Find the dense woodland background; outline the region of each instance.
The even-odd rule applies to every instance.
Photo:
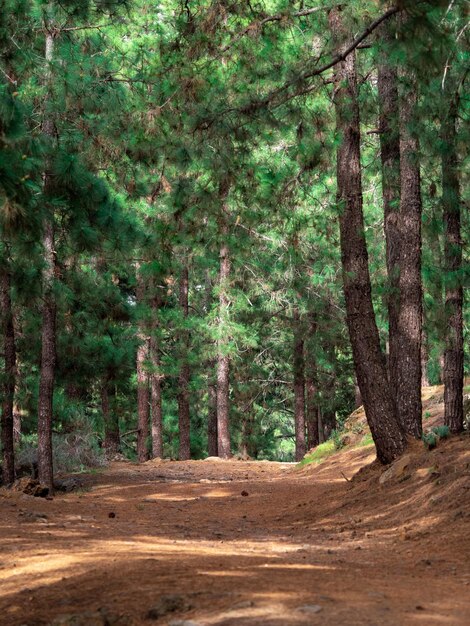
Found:
[[[403,451],[407,435],[421,437],[420,384],[446,383],[446,421],[452,431],[462,430],[463,345],[468,345],[469,310],[462,305],[463,286],[469,281],[468,251],[463,246],[469,225],[466,159],[468,155],[468,4],[464,1],[390,3],[368,0],[302,2],[213,0],[189,1],[111,0],[79,1],[4,0],[0,1],[0,283],[4,345],[2,433],[4,482],[14,479],[13,449],[19,462],[31,461],[38,446],[40,480],[52,484],[51,440],[56,468],[76,469],[102,455],[124,454],[144,462],[149,456],[196,458],[212,455],[292,460],[339,430],[346,416],[363,400],[381,461],[387,462]]]

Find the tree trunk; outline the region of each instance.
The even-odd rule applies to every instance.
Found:
[[[319,445],[319,438],[318,417],[319,413],[318,398],[318,379],[314,349],[309,349],[306,367],[306,413],[307,435],[308,448],[310,449]],[[312,316],[310,323],[310,341],[314,338],[317,332],[317,323]]]
[[[398,81],[396,68],[389,62],[387,50],[383,53],[378,69],[378,88],[380,108],[379,117],[379,123],[382,172],[382,189],[384,212],[384,226],[386,245],[386,258],[388,282],[387,302],[389,326],[388,357],[387,365],[391,391],[395,402],[398,383],[398,355],[399,351],[398,332],[399,302],[399,256],[400,234],[399,230],[400,178],[400,145],[399,124]],[[392,33],[390,23],[385,23],[382,28],[382,36],[386,43],[390,42]]]
[[[367,249],[363,223],[359,111],[355,59],[355,54],[351,53],[345,60],[336,66],[335,77],[335,102],[337,126],[341,139],[337,154],[338,203],[340,212],[340,231],[343,280],[348,328],[357,378],[367,418],[376,447],[378,459],[383,463],[390,463],[404,451],[406,444],[405,435],[395,416],[395,408],[388,380],[384,357],[381,350],[372,301]],[[332,9],[328,15],[335,42],[345,45],[345,36],[340,9]]]
[[[179,460],[190,460],[190,408],[189,404],[190,400],[189,395],[190,370],[188,361],[189,341],[188,331],[185,328],[181,334],[181,350],[180,359],[181,363],[180,367],[178,387],[178,405],[179,427]],[[189,276],[187,264],[181,270],[179,293],[179,302],[184,321],[186,325],[189,313]]]
[[[151,404],[151,421],[152,455],[153,458],[163,458],[163,419],[161,383],[162,377],[160,370],[159,341],[158,338],[158,311],[160,307],[160,302],[159,298],[155,297],[152,304],[153,314],[153,333],[150,342],[150,357],[152,368],[152,372],[150,378]]]
[[[149,379],[146,366],[149,356],[149,338],[147,334],[147,325],[145,319],[140,319],[138,325],[138,332],[137,337],[139,342],[137,350],[136,364],[137,378],[137,407],[138,411],[137,430],[137,456],[139,462],[144,462],[148,460],[149,456],[147,443],[149,431],[149,419],[150,415],[149,398]],[[143,278],[137,267],[137,286],[136,293],[137,301],[141,306],[145,304],[146,289]]]
[[[52,431],[53,407],[53,398],[55,375],[56,353],[56,305],[53,290],[53,286],[55,271],[54,228],[50,221],[46,221],[44,225],[43,243],[45,266],[43,273],[43,306],[41,359],[39,393],[38,400],[38,475],[40,483],[49,487],[50,491],[53,491]]]
[[[216,367],[216,361],[212,358],[208,358],[207,365],[208,378],[207,380],[208,404],[207,408],[208,412],[208,456],[218,456],[218,443],[217,420],[217,383],[215,371]],[[209,315],[212,303],[212,283],[208,269],[206,270],[206,296],[205,309],[206,315]]]
[[[230,443],[229,420],[230,363],[230,359],[227,353],[228,345],[228,332],[226,325],[228,321],[230,301],[229,296],[229,285],[231,265],[228,243],[228,226],[223,215],[220,231],[221,242],[220,249],[219,300],[219,316],[220,336],[218,342],[217,371],[217,422],[218,444],[218,453],[221,458],[227,458],[231,457]],[[223,192],[224,201],[227,194]]]
[[[54,225],[54,215],[53,210],[50,206],[46,206],[46,215],[43,222],[43,230],[42,239],[44,259],[44,267],[42,275],[42,295],[43,293],[41,359],[38,404],[38,480],[53,493],[52,425],[53,415],[53,399],[55,376],[56,354],[56,304],[53,290],[56,268]],[[45,112],[42,129],[43,134],[48,141],[52,143],[55,135],[54,121],[47,108],[52,80],[51,64],[54,57],[54,38],[53,29],[48,27],[46,34],[45,59],[48,66],[46,73],[47,94],[44,105]],[[49,162],[47,162],[43,180],[43,191],[46,202],[53,189],[53,180],[48,170]]]
[[[428,374],[428,362],[429,358],[427,334],[424,329],[424,306],[423,308],[422,332],[421,349],[421,387],[428,387],[430,384]]]
[[[101,389],[101,402],[105,434],[103,447],[108,458],[112,458],[116,454],[120,452],[120,436],[118,416],[115,411],[115,407],[110,404],[110,395],[114,396],[114,390],[107,379],[103,381]]]
[[[299,461],[306,455],[305,408],[305,388],[304,365],[304,349],[303,330],[298,308],[295,307],[293,313],[294,334],[293,357],[293,364],[294,382],[293,386],[294,396],[294,411],[295,433],[295,460]]]
[[[218,456],[218,434],[217,411],[217,382],[211,371],[216,367],[214,361],[209,362],[208,398],[208,456]]]
[[[12,484],[15,478],[14,457],[14,419],[13,414],[16,371],[16,349],[11,297],[10,270],[6,267],[2,269],[0,280],[0,298],[1,316],[3,328],[5,369],[4,374],[1,426],[3,461],[2,468],[3,484]]]
[[[445,303],[446,329],[443,376],[444,386],[445,423],[453,433],[462,432],[464,425],[463,396],[464,356],[463,331],[463,290],[460,275],[462,267],[461,206],[460,183],[459,185],[456,127],[458,108],[458,101],[456,95],[450,102],[449,110],[442,123],[442,138],[443,142],[442,169],[443,204],[445,232]]]
[[[406,433],[416,438],[421,438],[422,430],[421,379],[422,301],[421,268],[421,218],[422,210],[420,176],[418,156],[419,145],[416,131],[412,126],[416,121],[417,85],[414,78],[404,91],[400,101],[400,169],[401,189],[400,214],[399,295],[397,370],[398,374],[396,404],[400,421]]]

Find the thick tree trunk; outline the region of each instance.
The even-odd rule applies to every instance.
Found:
[[[120,452],[120,439],[119,422],[118,417],[115,411],[114,403],[110,403],[110,396],[114,396],[114,389],[107,379],[103,381],[101,389],[101,404],[105,430],[103,447],[108,458],[112,458],[116,454]]]
[[[218,453],[221,458],[227,458],[231,457],[230,442],[229,422],[230,358],[227,353],[228,333],[226,326],[228,320],[230,301],[228,289],[229,285],[231,265],[228,243],[228,227],[223,216],[220,231],[221,242],[220,251],[219,298],[219,313],[220,337],[218,343],[217,370],[217,422],[218,444]]]
[[[400,171],[401,187],[400,214],[399,295],[397,370],[398,374],[396,404],[400,421],[406,433],[416,438],[421,438],[422,432],[421,375],[422,302],[421,263],[421,220],[422,210],[420,173],[418,157],[419,145],[416,131],[412,126],[416,121],[417,88],[416,81],[412,80],[405,90],[400,100]]]
[[[178,390],[179,443],[179,460],[190,460],[190,400],[189,393],[190,371],[188,359],[189,343],[188,329],[184,329],[181,335],[181,351],[180,358],[181,362],[179,375]],[[184,266],[181,271],[179,293],[179,303],[185,324],[189,314],[189,278],[188,267]]]
[[[378,69],[378,88],[380,108],[379,121],[382,173],[382,189],[384,212],[384,226],[386,245],[386,258],[388,281],[387,303],[389,326],[388,357],[387,364],[391,391],[395,402],[398,383],[398,355],[399,351],[398,330],[399,304],[399,260],[400,238],[399,226],[400,184],[400,147],[399,124],[398,81],[396,68],[390,63],[390,59],[386,57],[388,51],[384,51]],[[391,38],[391,24],[387,22],[382,28],[382,36],[387,43]]]
[[[353,52],[343,62],[336,66],[335,79],[335,102],[337,126],[341,139],[337,155],[338,202],[340,213],[340,230],[343,279],[347,316],[347,322],[352,348],[356,374],[367,418],[376,447],[378,459],[383,463],[390,463],[404,451],[406,444],[405,435],[396,418],[394,402],[389,385],[384,357],[381,350],[372,302],[367,248],[364,232],[360,154],[360,133],[355,56]],[[345,36],[340,9],[333,9],[329,15],[330,24],[336,44],[345,45]]]
[[[455,96],[451,101],[449,110],[442,124],[443,153],[442,158],[442,176],[445,235],[445,299],[446,331],[443,375],[444,387],[445,423],[453,433],[462,432],[464,425],[463,396],[464,356],[463,333],[463,291],[460,275],[462,264],[461,210],[460,184],[459,184],[456,128],[457,112],[458,108]]]
[[[10,270],[6,267],[1,270],[0,283],[0,302],[3,331],[5,368],[4,375],[1,426],[2,454],[3,452],[2,474],[4,484],[11,484],[15,479],[14,456],[14,419],[13,414],[16,371],[16,349],[11,297]]]
[[[152,368],[152,372],[150,378],[151,404],[151,421],[152,455],[153,458],[163,458],[163,424],[162,393],[161,384],[162,376],[160,370],[161,365],[160,363],[158,333],[158,311],[160,307],[160,299],[155,297],[152,303],[153,315],[153,333],[150,342],[150,356]]]
[[[305,411],[305,387],[304,364],[304,347],[303,330],[298,308],[295,307],[293,313],[294,338],[293,349],[293,367],[294,381],[293,385],[294,397],[295,446],[295,460],[299,461],[306,455],[306,434]]]
[[[149,425],[150,409],[149,402],[150,398],[149,389],[149,378],[146,363],[149,358],[149,338],[147,334],[147,325],[145,320],[140,319],[138,326],[138,333],[137,337],[139,342],[137,350],[136,362],[137,382],[137,408],[138,412],[137,429],[137,456],[139,462],[145,462],[149,458],[147,441],[149,433]],[[141,305],[145,305],[146,295],[146,291],[144,281],[138,267],[137,269],[137,287],[136,291],[137,303]]]

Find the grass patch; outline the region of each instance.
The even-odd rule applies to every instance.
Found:
[[[318,445],[312,453],[307,455],[299,462],[297,467],[302,467],[309,464],[314,463],[320,463],[326,458],[338,451],[335,445],[335,441],[331,439],[319,445]]]

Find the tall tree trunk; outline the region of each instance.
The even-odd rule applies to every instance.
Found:
[[[304,364],[304,347],[303,330],[298,308],[295,307],[293,313],[294,338],[293,351],[293,364],[294,382],[293,386],[294,394],[294,412],[295,434],[295,457],[296,461],[300,461],[306,454],[306,444],[305,401],[305,387]]]
[[[218,444],[218,453],[221,458],[229,458],[231,454],[230,446],[229,415],[230,367],[230,358],[227,353],[228,333],[226,326],[228,321],[230,301],[229,294],[229,285],[231,265],[228,243],[228,228],[225,215],[221,219],[220,236],[221,240],[220,245],[219,302],[219,316],[220,336],[218,342],[217,371],[217,422]],[[228,191],[221,194],[225,201]]]
[[[137,456],[139,462],[144,462],[148,460],[149,456],[147,443],[149,431],[149,425],[150,409],[149,402],[150,398],[149,389],[149,379],[146,364],[149,358],[149,341],[147,325],[144,314],[143,319],[139,320],[137,337],[139,343],[137,349],[136,363],[137,381],[137,408],[138,412],[137,429]],[[137,303],[144,307],[146,300],[146,290],[144,280],[138,267],[137,270],[137,286],[136,293]]]
[[[387,364],[391,391],[395,402],[398,383],[398,355],[399,351],[398,330],[399,304],[399,260],[400,238],[399,226],[400,184],[400,145],[399,122],[398,85],[397,71],[395,66],[390,63],[389,50],[385,49],[380,60],[378,71],[378,88],[380,108],[379,117],[379,123],[382,172],[382,189],[384,212],[384,226],[386,245],[386,258],[388,281],[387,303],[389,326],[388,357]],[[385,44],[391,41],[394,21],[385,23],[382,27],[381,37]]]
[[[190,408],[189,404],[190,400],[189,395],[190,370],[188,361],[189,341],[188,330],[184,329],[181,335],[181,350],[180,359],[181,363],[179,372],[178,393],[179,438],[179,460],[190,460]],[[179,291],[179,302],[185,325],[189,314],[189,274],[187,265],[184,265],[181,271]]]
[[[2,467],[3,483],[8,484],[13,483],[15,478],[14,457],[14,419],[13,414],[16,371],[16,349],[11,297],[10,270],[6,267],[1,270],[0,283],[0,302],[3,331],[5,370],[4,375],[1,426],[3,460]]]
[[[344,291],[346,304],[348,330],[351,342],[356,374],[367,418],[376,447],[378,459],[383,463],[390,463],[405,450],[406,442],[405,435],[396,418],[394,402],[389,386],[384,356],[381,351],[378,331],[373,310],[367,248],[364,232],[360,154],[360,133],[355,54],[351,53],[345,60],[336,66],[335,77],[335,101],[337,129],[342,138],[337,153],[338,202],[340,213],[340,233]],[[334,41],[342,46],[347,45],[346,35],[342,21],[341,9],[334,9],[328,14]]]
[[[151,408],[151,421],[152,455],[153,458],[163,458],[163,424],[162,393],[161,384],[162,376],[160,370],[159,342],[158,337],[158,313],[161,303],[159,297],[154,297],[152,304],[153,314],[153,333],[150,342],[150,357],[152,368],[152,372],[150,376]]]
[[[421,387],[428,387],[430,384],[428,374],[428,364],[429,356],[428,345],[428,341],[427,334],[424,329],[424,306],[423,308],[422,330],[421,351]]]
[[[208,409],[208,424],[207,428],[208,440],[208,456],[218,456],[217,408],[217,383],[215,369],[216,371],[216,363],[213,358],[209,358],[207,362],[207,368],[208,376],[207,380],[208,402],[207,411]],[[205,307],[206,315],[209,315],[212,303],[212,282],[208,269],[206,272],[206,298]]]
[[[442,138],[443,142],[442,169],[443,202],[445,235],[445,301],[446,329],[443,376],[444,386],[445,423],[453,433],[462,432],[464,425],[463,396],[464,356],[463,333],[463,289],[459,274],[462,267],[461,202],[458,166],[456,126],[458,107],[457,95],[451,99],[448,112],[442,123]]]
[[[110,395],[112,398],[115,394],[114,389],[107,378],[102,382],[101,393],[101,404],[104,423],[104,427],[105,433],[103,446],[107,457],[111,458],[116,454],[120,452],[120,440],[119,421],[115,409],[114,403],[110,403]]]
[[[406,433],[416,438],[420,438],[422,434],[421,371],[422,307],[421,259],[421,222],[422,210],[420,173],[418,156],[419,146],[416,129],[412,127],[416,122],[417,86],[415,79],[409,75],[410,81],[400,99],[400,175],[401,183],[400,214],[399,295],[397,370],[398,373],[396,403],[399,418]]]
[[[308,449],[315,447],[319,444],[319,436],[318,417],[319,413],[318,398],[318,378],[315,353],[315,348],[313,344],[318,330],[318,326],[314,314],[310,314],[309,337],[306,366],[306,413],[307,435]]]
[[[42,238],[44,261],[44,267],[42,277],[42,291],[43,299],[41,345],[41,359],[38,404],[38,475],[39,481],[53,491],[52,425],[53,415],[53,398],[55,378],[56,352],[56,304],[53,290],[56,268],[54,220],[53,209],[48,205],[45,211],[50,213],[44,217]],[[47,93],[44,107],[45,111],[42,132],[46,139],[52,144],[55,134],[54,120],[51,114],[47,109],[53,79],[51,65],[54,58],[54,39],[53,28],[49,24],[46,33],[45,59],[48,66],[46,72]],[[43,190],[46,203],[53,190],[53,180],[49,168],[50,164],[48,160],[44,175]]]
[[[47,221],[44,225],[43,246],[46,265],[43,274],[43,303],[42,336],[40,379],[38,403],[38,473],[39,481],[53,491],[52,433],[53,405],[53,398],[55,375],[56,353],[56,305],[53,290],[53,286],[55,271],[54,230],[52,222]]]
[[[208,456],[218,456],[218,432],[217,409],[217,383],[216,378],[212,373],[212,369],[216,368],[214,361],[210,361],[209,366],[208,393]]]

